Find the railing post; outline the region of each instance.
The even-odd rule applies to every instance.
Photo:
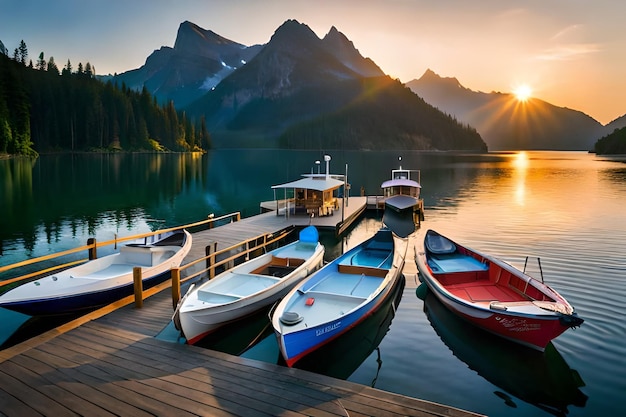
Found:
[[[143,304],[143,290],[142,275],[142,271],[141,267],[134,267],[133,270],[134,293],[135,299],[135,304],[136,308],[142,308]]]
[[[171,270],[172,288],[172,296],[173,308],[176,309],[177,305],[180,300],[181,296],[180,279],[180,268],[174,268]]]
[[[209,273],[209,279],[215,278],[215,267],[213,266],[215,263],[215,253],[217,250],[217,242],[211,242],[213,243],[205,247],[205,253],[207,257],[206,264],[206,268]]]
[[[88,252],[88,256],[89,260],[92,260],[97,259],[97,254],[96,239],[94,238],[88,238],[87,243],[87,245],[93,245],[93,247],[89,248]]]
[[[240,221],[241,219],[241,213],[239,212],[237,212],[235,216],[235,222]]]

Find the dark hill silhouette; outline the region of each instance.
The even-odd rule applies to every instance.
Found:
[[[280,146],[288,148],[317,149],[357,149],[361,150],[384,149],[442,150],[487,151],[487,147],[476,130],[470,127],[461,125],[452,118],[431,106],[398,81],[385,76],[341,83],[341,87],[351,93],[347,104],[331,113],[324,113],[309,121],[292,126],[280,138]]]
[[[539,99],[532,98],[524,102],[518,101],[513,94],[475,92],[462,86],[455,78],[443,78],[428,69],[421,78],[407,83],[411,90],[439,109],[476,128],[491,150],[532,149],[573,150],[593,150],[594,142],[606,131],[601,124],[589,116],[579,111],[558,107]]]
[[[613,132],[601,138],[597,141],[595,145],[594,150],[597,154],[606,155],[615,155],[617,154],[622,155],[626,154],[626,127],[613,129]]]

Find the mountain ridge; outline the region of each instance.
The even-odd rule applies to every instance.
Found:
[[[406,121],[419,113],[442,114],[424,102],[398,82],[394,82],[370,60],[363,57],[349,40],[335,28],[321,39],[306,25],[294,20],[288,20],[276,30],[270,40],[250,62],[227,77],[212,91],[184,109],[191,117],[205,115],[214,143],[219,146],[249,143],[248,138],[256,138],[257,146],[270,147],[308,148],[311,144],[328,149],[337,146],[347,149],[378,149],[390,147],[405,149],[449,149],[443,134],[435,132],[428,136],[427,129]],[[464,149],[486,150],[486,146],[476,131],[461,127],[452,118],[433,116],[438,120],[439,132],[449,132],[455,130],[460,138],[454,145]],[[405,117],[387,112],[375,104],[377,98]],[[356,121],[370,123],[374,120],[376,126],[366,131],[355,125]],[[403,127],[396,124],[393,119],[402,120]],[[327,132],[328,125],[334,126],[334,132]],[[415,100],[405,99],[408,92]],[[366,116],[356,115],[356,109]],[[399,141],[392,133],[402,137]],[[309,139],[299,139],[298,135]]]
[[[420,79],[415,79],[405,84],[414,92],[439,109],[476,128],[491,150],[533,149],[566,150],[592,150],[595,142],[607,131],[599,122],[583,112],[553,105],[538,98],[531,98],[525,101],[517,100],[513,94],[494,92],[490,93],[478,92],[466,88],[456,78],[442,77],[428,69]]]

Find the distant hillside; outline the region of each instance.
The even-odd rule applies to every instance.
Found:
[[[616,130],[617,129],[621,128],[626,127],[626,114],[612,121],[608,124],[605,127],[605,134],[609,134]]]
[[[603,135],[605,130],[601,124],[582,112],[556,106],[535,98],[520,103],[512,94],[474,92],[464,87],[454,78],[443,78],[428,69],[420,79],[409,82],[407,86],[427,102],[463,122],[475,127],[491,150],[532,149],[573,150],[592,150],[596,139]]]
[[[322,114],[312,120],[294,125],[280,136],[280,147],[310,149],[358,149],[363,150],[378,149],[460,150],[486,152],[487,147],[476,130],[470,127],[461,125],[449,116],[444,114],[427,103],[398,81],[385,76],[344,83],[342,87],[348,90],[347,84],[353,88],[350,102],[335,112]]]
[[[220,81],[254,57],[263,46],[257,45],[248,47],[222,37],[209,30],[205,30],[190,22],[185,21],[179,27],[174,47],[164,46],[152,53],[146,60],[145,64],[140,68],[119,74],[113,77],[113,82],[119,85],[123,83],[128,87],[139,92],[145,86],[150,93],[155,96],[160,103],[174,102],[176,108],[182,108],[203,95],[217,85]]]
[[[603,137],[596,142],[594,149],[597,154],[606,154],[604,155],[613,154],[626,154],[626,127],[621,127],[623,128],[616,129],[611,133]]]
[[[215,146],[244,147],[311,147],[315,141],[321,146],[340,146],[346,149],[450,149],[443,132],[451,132],[458,128],[458,123],[429,106],[412,93],[389,79],[371,60],[362,57],[350,42],[333,27],[323,39],[319,39],[309,27],[294,20],[289,20],[276,30],[270,41],[250,62],[227,77],[212,91],[185,109],[190,116],[205,115]],[[485,145],[475,131],[470,144],[459,145],[459,149],[485,149]],[[409,126],[397,126],[398,121],[422,120],[426,124],[416,131],[414,122]],[[310,140],[292,140],[294,135],[307,135]],[[333,134],[319,140],[320,135],[326,135],[328,126],[332,126]],[[375,133],[364,126],[369,126],[376,120]],[[421,112],[425,112],[432,117],[422,117]],[[432,135],[425,135],[430,127]]]

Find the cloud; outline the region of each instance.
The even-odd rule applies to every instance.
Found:
[[[596,53],[602,50],[601,44],[587,43],[581,43],[579,44],[559,45],[549,49],[545,50],[534,58],[537,60],[546,61],[562,61],[578,59],[590,54]]]

